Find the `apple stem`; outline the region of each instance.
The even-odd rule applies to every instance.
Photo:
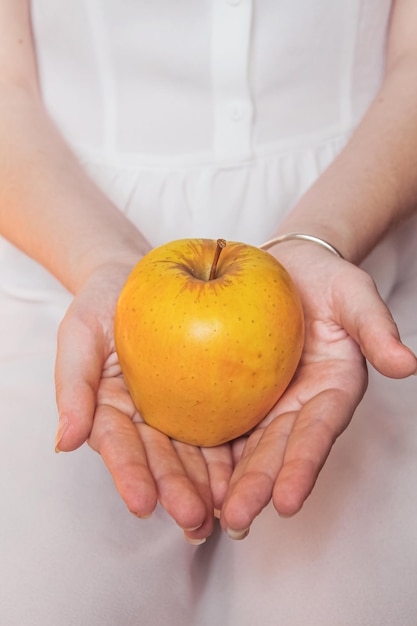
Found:
[[[213,280],[216,276],[216,273],[218,261],[222,250],[226,245],[226,241],[223,239],[218,239],[215,253],[209,277],[209,280]]]

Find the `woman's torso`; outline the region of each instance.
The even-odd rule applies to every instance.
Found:
[[[286,213],[340,151],[377,90],[383,72],[385,43],[391,4],[389,0],[320,0],[313,3],[302,0],[183,0],[174,3],[160,0],[32,0],[33,23],[42,91],[47,108],[93,180],[142,231],[153,245],[179,237],[221,237],[258,244],[271,236]],[[54,280],[6,243],[0,242],[0,287],[16,294],[50,293]]]

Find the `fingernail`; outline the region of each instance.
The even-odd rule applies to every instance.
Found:
[[[185,538],[189,544],[197,546],[197,545],[201,545],[206,542],[206,538],[202,538],[198,539],[191,538],[184,533]]]
[[[65,416],[61,416],[59,420],[56,436],[55,443],[55,452],[59,454],[60,450],[59,445],[66,430],[67,430],[68,424],[68,418]]]
[[[245,529],[239,530],[237,530],[229,528],[226,530],[227,534],[231,539],[236,540],[242,540],[247,537],[250,531],[250,527]]]
[[[144,514],[140,514],[134,511],[131,511],[133,515],[142,520],[144,520],[148,519],[152,517],[152,513],[143,515]]]
[[[213,511],[214,517],[218,519],[220,519],[221,515],[221,511],[220,510],[215,508]]]

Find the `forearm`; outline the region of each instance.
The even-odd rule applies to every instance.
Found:
[[[30,0],[9,1],[0,0],[0,234],[46,267],[71,291],[76,292],[94,269],[115,259],[134,259],[149,248],[143,237],[87,176],[67,145],[54,126],[43,105],[39,92],[36,56],[31,29]]]
[[[356,263],[360,262],[382,237],[400,221],[404,219],[417,208],[417,52],[389,56],[385,80],[372,105],[346,147],[330,166],[301,199],[280,227],[279,233],[298,231],[310,233],[328,240],[348,259]]]
[[[0,189],[0,232],[14,244],[46,267],[71,291],[77,291],[92,270],[114,258],[133,257],[147,250],[147,245],[142,236],[124,216],[104,195],[88,177],[49,119],[43,108],[42,103],[24,90],[7,88],[0,89],[1,106],[0,125],[0,175],[2,182]]]

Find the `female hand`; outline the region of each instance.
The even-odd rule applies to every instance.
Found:
[[[311,491],[334,442],[347,426],[366,389],[367,379],[366,359],[384,375],[394,378],[406,377],[416,371],[417,363],[415,356],[401,343],[396,326],[387,308],[381,299],[370,276],[357,267],[310,243],[288,242],[275,248],[275,254],[288,269],[299,289],[303,301],[306,325],[305,347],[298,370],[288,389],[266,418],[248,438],[234,442],[234,452],[237,462],[222,511],[221,524],[234,538],[244,538],[255,516],[272,500],[277,512],[284,516],[291,516],[299,510]]]
[[[145,424],[137,413],[123,379],[114,346],[113,327],[114,312],[119,293],[134,263],[113,263],[97,269],[74,300],[60,326],[56,364],[56,379],[57,401],[60,417],[57,439],[57,449],[67,451],[75,449],[87,440],[90,446],[101,455],[113,478],[116,488],[130,510],[139,517],[147,517],[153,512],[158,500],[184,531],[188,540],[200,544],[213,530],[213,510],[221,508],[232,470],[231,448],[227,445],[205,450],[174,441]]]

